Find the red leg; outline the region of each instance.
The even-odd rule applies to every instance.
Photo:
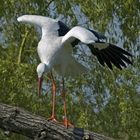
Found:
[[[50,77],[52,81],[52,114],[50,118],[48,118],[48,120],[57,122],[55,113],[55,109],[56,95],[56,84],[53,76],[51,72]]]
[[[74,127],[73,126],[68,119],[67,116],[66,102],[66,93],[65,89],[64,78],[62,80],[62,94],[64,105],[64,119],[63,117],[64,121],[63,123],[66,128],[70,127]]]

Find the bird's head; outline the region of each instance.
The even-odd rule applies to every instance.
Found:
[[[38,95],[41,96],[41,90],[43,79],[43,74],[46,72],[47,68],[46,64],[44,63],[40,63],[37,67],[38,83]]]

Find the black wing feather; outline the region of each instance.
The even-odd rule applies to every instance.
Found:
[[[114,46],[113,47],[109,46],[109,49],[115,54],[122,60],[125,61],[126,63],[128,63],[128,64],[132,64],[132,62],[126,56],[131,56],[132,57],[132,55],[121,48]],[[117,48],[115,49],[115,47]],[[125,55],[127,55],[125,56]],[[119,49],[118,48],[119,48]]]
[[[124,54],[132,57],[132,54],[131,54],[123,49],[115,45],[111,44],[109,44],[109,47],[116,52],[120,53],[119,52],[122,54]]]
[[[108,49],[104,50],[109,57],[111,61],[117,68],[122,69],[122,67],[120,66],[122,66],[126,67],[125,63],[120,59],[117,59],[117,56],[115,55],[111,52],[110,51],[109,49],[107,50]]]
[[[91,51],[93,55],[95,55],[102,66],[105,66],[104,62],[104,58],[103,60],[101,53],[100,55],[100,51],[96,48],[94,48],[94,46],[90,44],[88,46]]]
[[[104,59],[104,60],[108,67],[112,70],[113,68],[112,67],[111,60],[108,56],[107,54],[106,56],[106,53],[102,51],[101,50],[101,54]]]
[[[122,61],[123,60],[119,58],[114,52],[110,51],[110,49],[104,50],[107,52],[105,53],[109,53],[108,54],[111,58],[112,59],[112,63],[117,67],[120,68],[120,65],[124,67],[126,67],[126,64]]]
[[[58,34],[59,36],[63,36],[71,29],[69,27],[65,25],[62,21],[58,21],[59,28],[58,30]]]
[[[59,29],[58,30],[58,34],[59,36],[63,36],[68,32],[70,31],[70,28],[61,21],[58,21]],[[79,43],[80,41],[77,39],[75,39],[71,44],[73,47]]]
[[[101,65],[104,66],[106,65],[104,64],[105,62],[101,54],[99,54],[101,53],[97,54],[97,58]]]
[[[100,33],[90,29],[87,30],[91,31],[98,39],[97,41],[107,40],[106,36]]]
[[[104,63],[106,63],[108,67],[112,70],[113,68],[112,69],[112,64],[114,64],[117,68],[122,69],[122,67],[126,67],[126,64],[124,63],[132,64],[132,62],[126,57],[129,56],[133,56],[130,53],[124,50],[123,49],[111,44],[108,44],[108,47],[100,50],[97,48],[95,48],[93,44],[88,44],[88,46],[90,49],[93,55],[95,55],[100,63],[100,64],[104,66]]]

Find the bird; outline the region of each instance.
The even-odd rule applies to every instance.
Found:
[[[111,43],[107,42],[107,37],[101,33],[98,32],[92,29],[87,29],[81,26],[75,26],[71,28],[70,28],[60,20],[51,18],[49,17],[38,15],[22,15],[17,18],[18,23],[19,22],[20,22],[32,24],[40,27],[42,31],[42,35],[37,47],[38,56],[39,56],[41,63],[37,66],[38,84],[38,95],[41,96],[41,90],[43,78],[43,76],[46,72],[49,76],[52,81],[52,114],[49,120],[56,122],[57,122],[55,111],[56,109],[56,85],[55,80],[53,76],[52,70],[54,69],[62,78],[62,92],[64,104],[64,118],[63,122],[64,126],[68,127],[72,125],[70,121],[67,117],[66,99],[65,94],[66,94],[65,85],[65,77],[70,77],[68,76],[74,77],[80,74],[81,74],[85,73],[89,71],[89,69],[77,61],[72,54],[73,50],[73,48],[77,45],[81,43],[85,44],[85,47],[88,47],[93,55],[97,57],[97,59],[102,66],[107,66],[111,70],[113,70],[113,65],[117,68],[121,70],[124,68],[126,68],[128,64],[132,64],[131,58],[130,60],[129,57],[132,57],[132,54],[120,47]]]

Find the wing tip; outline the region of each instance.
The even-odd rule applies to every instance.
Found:
[[[87,46],[90,48],[92,54],[96,56],[99,62],[102,66],[105,66],[105,63],[107,67],[111,70],[113,70],[113,66],[114,66],[120,70],[122,70],[122,69],[127,67],[126,63],[127,64],[129,64],[133,65],[133,63],[127,56],[133,57],[134,56],[130,53],[117,46],[110,44],[109,47],[108,47],[104,49],[100,50],[97,48],[95,48],[93,44],[91,46],[91,44]]]

